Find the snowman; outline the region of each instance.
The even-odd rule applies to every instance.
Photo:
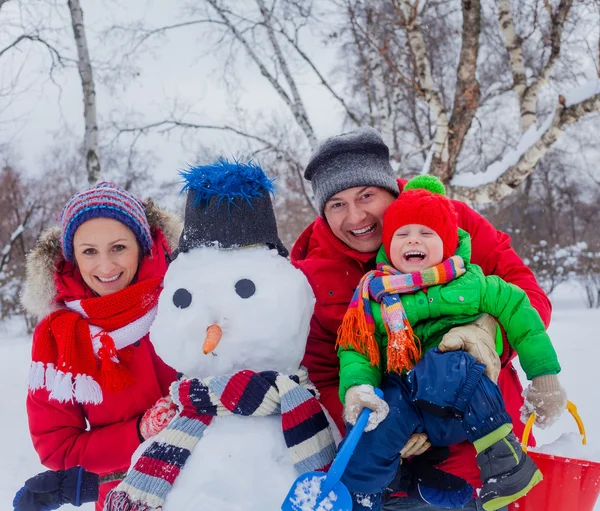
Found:
[[[273,184],[256,164],[231,163],[222,160],[211,166],[194,167],[183,173],[187,195],[184,231],[165,279],[157,316],[149,335],[161,358],[183,374],[171,387],[171,396],[180,411],[167,428],[138,448],[128,476],[110,495],[104,510],[227,511],[270,511],[279,509],[287,493],[300,473],[326,468],[336,453],[330,426],[315,397],[316,393],[301,365],[314,303],[312,290],[303,274],[289,263],[286,250],[278,236],[271,198]]]

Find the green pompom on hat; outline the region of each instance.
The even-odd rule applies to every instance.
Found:
[[[446,196],[446,192],[444,184],[437,177],[430,175],[421,175],[413,178],[408,181],[404,186],[403,191],[419,189],[423,189],[439,195]]]

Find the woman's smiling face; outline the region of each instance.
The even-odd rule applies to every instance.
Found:
[[[77,266],[86,284],[99,296],[105,296],[122,290],[132,282],[137,272],[140,257],[140,249],[134,234],[131,230],[119,221],[108,218],[95,218],[84,223],[76,230],[73,241],[74,253]]]

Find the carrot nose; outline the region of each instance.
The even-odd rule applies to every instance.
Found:
[[[208,354],[215,350],[221,339],[223,333],[221,327],[217,324],[212,324],[207,328],[205,340],[203,346],[203,353]]]

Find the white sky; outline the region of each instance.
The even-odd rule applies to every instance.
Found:
[[[198,57],[206,51],[198,26],[173,31],[168,38],[154,39],[154,51],[142,53],[136,61],[141,75],[125,84],[120,84],[112,91],[100,82],[100,72],[95,74],[99,123],[106,123],[113,114],[133,111],[148,122],[164,119],[175,97],[185,104],[191,105],[197,122],[224,124],[230,115],[230,101],[221,80],[218,54]],[[24,57],[26,62],[20,83],[29,85],[29,90],[13,101],[8,109],[0,113],[0,138],[7,140],[20,157],[22,166],[27,169],[38,169],[44,152],[54,145],[65,126],[76,141],[83,136],[81,86],[76,69],[67,69],[56,76],[63,93],[43,75],[38,74],[40,62],[39,48],[16,52],[10,59],[0,59],[0,84],[8,76],[4,73],[15,73]],[[117,20],[124,25],[129,20],[145,21],[150,27],[174,21],[173,4],[159,1],[129,0],[120,5],[112,0],[82,0],[91,58],[105,58],[108,46],[102,37],[103,29]],[[174,134],[168,139],[158,136],[149,137],[139,146],[152,149],[158,158],[155,173],[159,181],[175,177],[175,171],[188,163],[200,163],[189,160],[195,155],[194,142],[204,141],[219,149],[225,157],[234,155],[239,148],[220,135],[204,131],[189,136],[187,147],[183,149],[179,134]],[[341,132],[342,116],[335,102],[309,73],[302,73],[298,83],[319,139]],[[241,104],[251,112],[279,112],[288,116],[287,108],[252,64],[246,61],[240,74],[243,78],[243,93]],[[316,40],[306,46],[319,67],[326,72],[331,68],[335,55]],[[54,15],[50,21],[55,25],[70,23],[65,1],[62,21]],[[0,22],[10,8],[10,1],[1,9]],[[66,38],[70,45],[71,29],[67,24]],[[2,119],[16,119],[2,124]]]

